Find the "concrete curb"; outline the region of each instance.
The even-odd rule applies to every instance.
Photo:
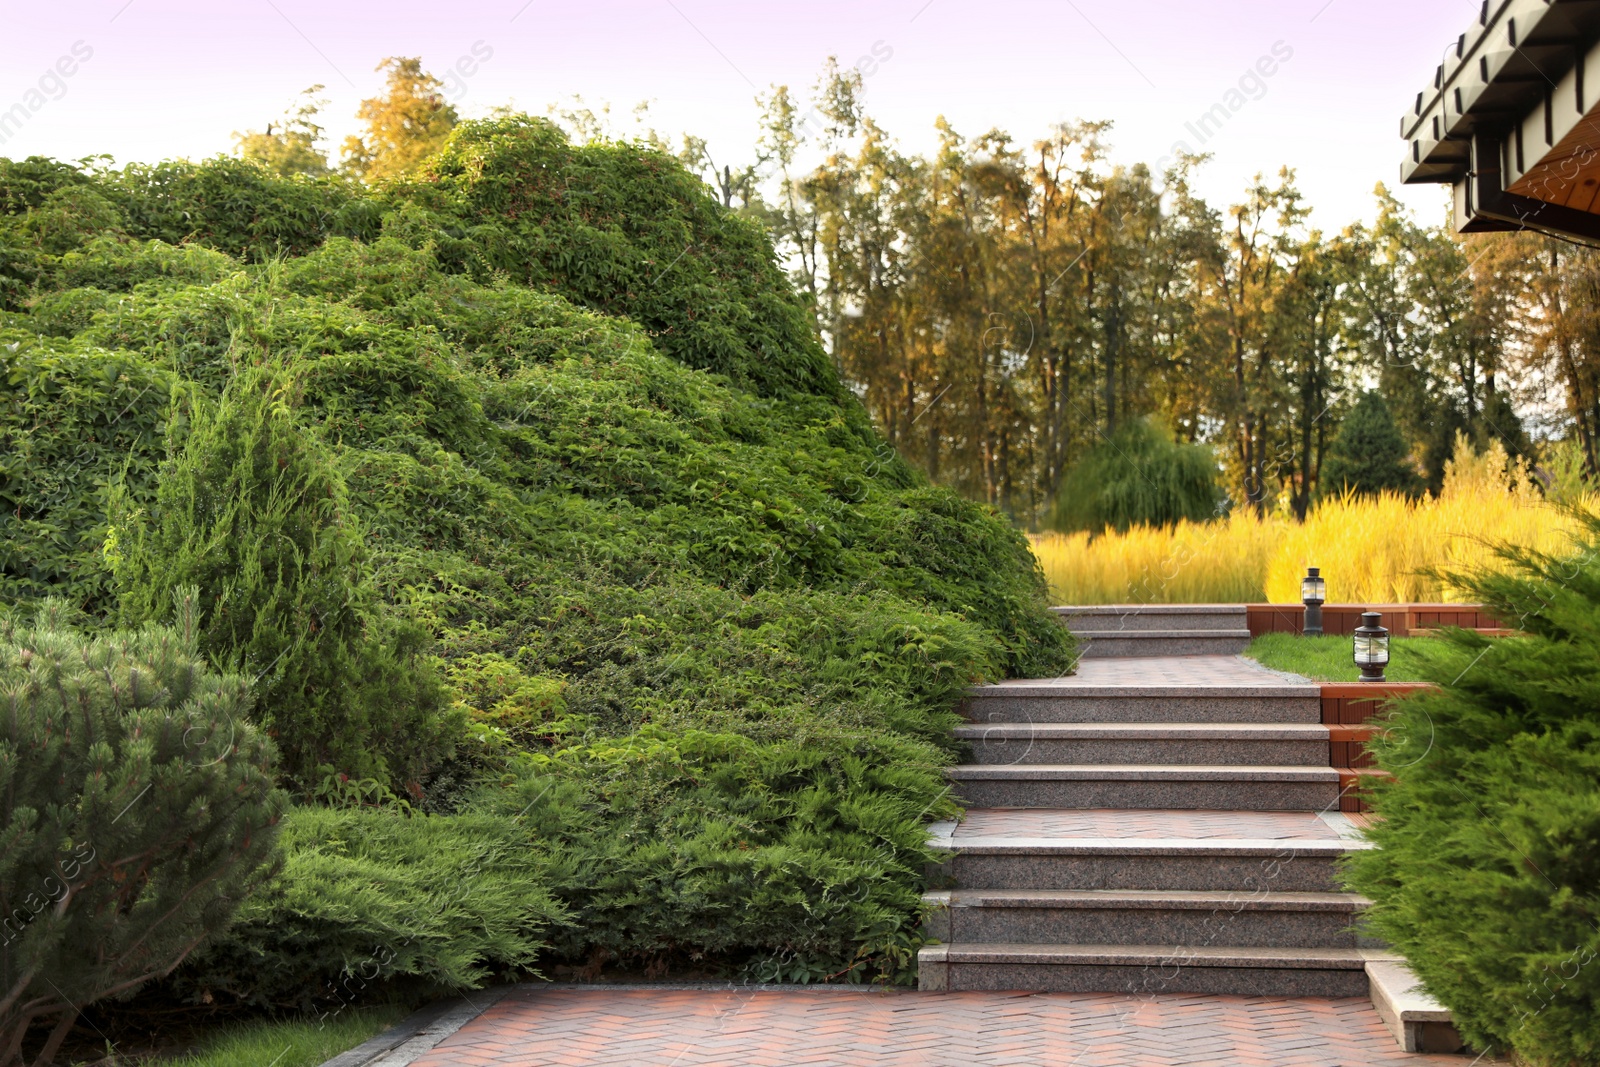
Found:
[[[371,1039],[324,1062],[320,1067],[408,1067],[412,1063],[505,996],[514,987],[497,986],[426,1006]]]

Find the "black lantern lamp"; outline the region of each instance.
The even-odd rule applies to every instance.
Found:
[[[1377,612],[1364,612],[1361,617],[1362,625],[1353,631],[1353,660],[1361,671],[1360,682],[1385,682],[1385,669],[1390,660],[1389,643],[1389,631],[1380,625],[1382,616]]]
[[[1303,636],[1313,637],[1323,635],[1322,616],[1322,606],[1325,602],[1326,594],[1326,583],[1317,567],[1309,567],[1301,583],[1302,600],[1305,606],[1303,630]]]

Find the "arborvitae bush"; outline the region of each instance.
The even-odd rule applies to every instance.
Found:
[[[1528,1063],[1553,1067],[1600,1062],[1600,520],[1590,519],[1588,536],[1573,556],[1560,558],[1507,550],[1518,569],[1512,575],[1459,577],[1500,619],[1530,636],[1496,639],[1456,630],[1440,640],[1428,673],[1441,691],[1397,702],[1386,741],[1377,744],[1378,764],[1396,777],[1377,794],[1377,818],[1370,835],[1380,848],[1356,854],[1350,869],[1352,886],[1376,901],[1369,915],[1378,932],[1404,954],[1430,991],[1450,1008],[1464,1033],[1481,1046],[1514,1052]]]
[[[31,1051],[47,1065],[81,1009],[94,1001],[129,994],[169,972],[207,938],[222,934],[240,902],[264,879],[285,797],[273,789],[274,747],[248,720],[249,692],[245,678],[211,673],[197,651],[192,596],[181,601],[178,632],[157,627],[88,638],[64,624],[65,604],[50,600],[32,625],[0,618],[0,1067],[12,1067]]]
[[[143,509],[126,499],[106,544],[120,591],[120,616],[129,625],[158,618],[178,587],[199,589],[199,645],[214,661],[255,677],[258,720],[279,744],[287,773],[308,785],[318,781],[320,767],[357,777],[412,779],[443,755],[450,741],[438,679],[423,657],[427,637],[421,628],[384,611],[370,579],[366,550],[343,483],[324,444],[296,423],[296,383],[270,366],[242,369],[216,402],[195,401],[180,439],[160,470],[155,498]]]
[[[1148,418],[1125,422],[1112,436],[1096,445],[1064,475],[1056,500],[1055,528],[1064,532],[1083,530],[1098,532],[1110,527],[1122,532],[1135,525],[1168,526],[1183,520],[1204,521],[1217,516],[1222,503],[1215,453],[1209,446],[1178,442],[1169,430]]]
[[[1405,441],[1383,397],[1375,391],[1364,394],[1344,420],[1320,467],[1318,484],[1321,495],[1335,498],[1347,491],[1368,495],[1386,491],[1415,494],[1421,491],[1423,481],[1409,457]]]

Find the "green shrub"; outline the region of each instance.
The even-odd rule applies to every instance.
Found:
[[[334,809],[301,807],[290,811],[281,833],[282,867],[277,876],[244,904],[228,934],[214,942],[181,974],[178,989],[189,998],[333,1015],[347,1005],[401,985],[420,997],[481,987],[490,978],[527,974],[551,927],[565,922],[565,911],[547,892],[551,863],[540,851],[539,819],[483,814],[407,817],[389,809]]]
[[[1496,640],[1459,630],[1435,642],[1441,650],[1427,673],[1442,691],[1397,702],[1389,740],[1377,746],[1378,763],[1397,778],[1377,796],[1376,850],[1355,855],[1350,884],[1376,901],[1371,916],[1378,932],[1406,956],[1429,990],[1451,1009],[1463,1033],[1480,1045],[1515,1052],[1522,1061],[1554,1067],[1600,1060],[1600,631],[1600,521],[1591,520],[1588,542],[1568,560],[1507,551],[1519,567],[1513,575],[1460,578],[1501,618],[1532,636]]]
[[[191,599],[181,604],[179,633],[155,628],[90,638],[64,626],[65,605],[51,600],[32,626],[0,619],[0,989],[0,1066],[19,1064],[26,1035],[39,1021],[55,1022],[35,1061],[47,1065],[85,1004],[130,993],[173,969],[201,943],[224,929],[241,900],[261,881],[284,798],[272,789],[273,747],[244,717],[250,703],[245,679],[211,674],[195,648]]]
[[[443,753],[451,738],[436,677],[422,657],[426,634],[380,608],[365,562],[365,548],[341,479],[325,446],[296,425],[295,383],[269,367],[242,370],[215,404],[195,404],[183,438],[159,471],[159,487],[147,509],[125,506],[105,544],[117,579],[121,618],[132,625],[158,617],[175,589],[194,585],[200,592],[199,646],[216,661],[255,676],[259,720],[278,742],[288,772],[306,785],[317,780],[316,769],[325,764],[355,777],[414,779]]]
[[[110,425],[126,402],[97,376],[110,351],[171,383],[149,440],[84,448],[84,480],[58,485],[30,467],[9,475],[33,525],[6,527],[14,559],[58,562],[27,585],[0,572],[9,589],[103,589],[104,564],[87,561],[107,481],[123,486],[115,553],[146,561],[118,574],[141,588],[262,573],[276,566],[259,536],[223,518],[275,529],[293,498],[313,503],[290,539],[308,559],[325,546],[359,563],[286,590],[263,633],[304,636],[290,609],[344,583],[366,589],[380,618],[415,619],[429,630],[456,708],[477,719],[454,755],[417,782],[405,782],[386,726],[358,745],[386,759],[396,780],[311,750],[331,719],[281,731],[307,793],[357,805],[403,789],[415,811],[515,817],[550,779],[582,799],[562,807],[557,865],[529,878],[576,917],[548,934],[553,960],[813,978],[910,978],[928,821],[955,812],[941,769],[956,758],[953,709],[968,684],[1009,674],[1055,674],[1071,669],[1071,638],[1048,614],[1044,582],[1025,539],[993,510],[932,486],[898,459],[832,375],[760,232],[727,214],[668,157],[623,146],[573,147],[535,121],[464,126],[454,160],[480,160],[486,177],[449,165],[360,203],[381,211],[383,237],[324,236],[312,251],[269,258],[267,245],[195,232],[191,244],[243,250],[230,266],[142,241],[185,236],[149,231],[183,189],[209,188],[248,207],[276,187],[257,173],[212,167],[170,186],[100,178],[128,221],[129,244],[92,243],[44,261],[30,310],[0,322],[0,340],[41,399],[5,424],[19,442],[46,413],[36,455],[65,456],[70,425]],[[284,416],[246,415],[238,369],[268,364],[295,384]],[[285,450],[278,497],[240,496],[248,441]],[[321,688],[262,703],[262,716],[336,704]],[[143,281],[113,294],[111,263],[136,254]],[[217,641],[219,655],[247,655],[255,624]],[[660,294],[642,284],[684,252]],[[191,509],[198,487],[213,486],[217,508]],[[378,632],[368,627],[349,647],[365,657]],[[399,719],[352,717],[351,732]],[[339,225],[311,219],[298,241]],[[60,374],[60,416],[46,406]]]
[[[416,206],[386,218],[385,233],[434,244],[445,263],[483,278],[496,270],[523,284],[557,292],[584,306],[630,318],[648,330],[662,352],[692,367],[710,370],[763,394],[798,390],[837,396],[840,386],[801,303],[776,262],[769,238],[758,225],[723,208],[670,154],[631,144],[570,144],[561,128],[546,120],[518,116],[462,123],[444,150],[392,194]]]
[[[107,533],[108,488],[120,478],[140,500],[153,489],[173,398],[184,391],[181,378],[132,353],[49,344],[0,327],[0,381],[6,389],[0,400],[0,603],[30,602],[56,593],[103,616],[115,601],[101,549]],[[165,603],[154,606],[155,617],[164,617]]]
[[[1101,441],[1064,475],[1056,497],[1054,526],[1064,532],[1086,530],[1097,533],[1109,528],[1122,532],[1135,525],[1168,526],[1183,520],[1199,522],[1216,517],[1223,503],[1215,454],[1209,446],[1177,442],[1169,430],[1149,418],[1126,422],[1109,438]]]

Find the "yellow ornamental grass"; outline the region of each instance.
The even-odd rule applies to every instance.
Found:
[[[1051,587],[1053,598],[1061,604],[1252,602],[1264,597],[1263,582],[1282,523],[1280,519],[1261,519],[1252,512],[1239,511],[1222,520],[1205,523],[1179,522],[1174,528],[1136,526],[1121,534],[1109,531],[1092,539],[1088,533],[1039,535],[1032,542]]]
[[[1546,500],[1522,464],[1509,464],[1498,442],[1480,456],[1460,439],[1439,497],[1413,501],[1394,494],[1326,500],[1314,508],[1303,525],[1281,515],[1262,518],[1243,511],[1221,521],[1164,528],[1139,527],[1102,536],[1046,534],[1033,540],[1057,603],[1108,603],[1299,602],[1299,581],[1307,566],[1319,566],[1327,578],[1329,601],[1350,603],[1449,602],[1464,596],[1429,573],[1500,567],[1492,546],[1507,543],[1557,553],[1568,545],[1577,523]],[[1591,494],[1574,502],[1594,511],[1600,499]]]

